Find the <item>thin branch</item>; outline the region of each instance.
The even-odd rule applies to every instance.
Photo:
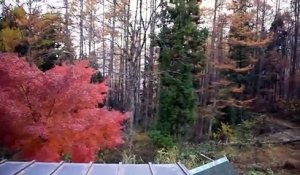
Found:
[[[23,95],[27,103],[27,107],[28,107],[31,113],[33,121],[36,122],[37,122],[37,118],[35,116],[35,110],[34,110],[27,94],[29,93],[25,90],[25,89],[23,85],[20,85],[20,88],[21,92]]]

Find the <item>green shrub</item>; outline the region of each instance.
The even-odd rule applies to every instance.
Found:
[[[72,158],[71,154],[63,154],[62,158],[63,156],[63,161],[66,162],[71,162]]]
[[[250,170],[248,173],[248,175],[274,175],[274,172],[270,169],[265,170],[267,171],[257,170]]]
[[[162,148],[170,148],[177,144],[176,143],[172,137],[171,136],[162,134],[160,131],[154,130],[149,133],[149,135],[153,143],[158,146]]]
[[[239,142],[240,141],[245,143],[246,142],[250,142],[253,138],[254,133],[253,135],[253,133],[255,125],[257,124],[257,120],[248,120],[244,121],[236,127],[236,131]]]

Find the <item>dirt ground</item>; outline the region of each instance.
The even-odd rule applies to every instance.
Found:
[[[273,131],[263,135],[258,138],[261,142],[269,142],[273,144],[260,144],[251,146],[243,147],[239,147],[238,151],[234,151],[234,157],[232,161],[237,170],[242,174],[247,174],[248,171],[255,170],[265,172],[266,175],[272,174],[279,175],[300,175],[300,129],[299,124],[295,123],[291,123],[283,120],[277,120],[272,119],[267,122],[273,127]]]
[[[241,148],[236,154],[232,162],[240,174],[248,174],[246,173],[252,170],[255,170],[267,173],[265,174],[267,175],[269,171],[269,174],[284,175],[300,174],[300,143],[294,143],[296,144],[282,145],[267,145],[260,147],[255,146],[246,148]]]

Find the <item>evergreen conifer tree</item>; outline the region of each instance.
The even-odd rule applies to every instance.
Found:
[[[159,110],[159,116],[156,130],[157,129],[163,136],[170,136],[174,138],[185,136],[187,133],[196,116],[197,100],[197,94],[194,92],[196,87],[194,83],[195,75],[199,72],[199,68],[204,59],[206,38],[208,33],[206,29],[199,29],[197,25],[199,24],[199,1],[195,0],[172,0],[169,2],[165,2],[165,6],[163,7],[161,19],[162,21],[162,27],[159,35],[160,41],[160,54],[159,61],[160,79]]]

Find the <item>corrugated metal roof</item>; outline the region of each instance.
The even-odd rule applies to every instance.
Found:
[[[150,163],[146,164],[121,164],[123,163],[115,164],[108,164],[86,163],[68,163],[62,162],[58,163],[42,162],[38,162],[34,161],[30,162],[4,161],[0,161],[0,175],[190,175],[190,174],[186,167],[178,162],[177,164],[154,164]]]

